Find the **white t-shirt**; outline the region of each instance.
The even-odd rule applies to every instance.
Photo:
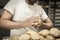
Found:
[[[3,8],[7,10],[13,15],[13,19],[12,19],[13,21],[17,21],[18,23],[19,21],[24,21],[24,20],[27,20],[29,18],[33,16],[38,16],[41,17],[42,20],[45,20],[48,17],[43,9],[44,9],[39,6],[37,4],[34,4],[34,5],[28,5],[24,0],[11,0],[7,3],[7,5]],[[15,30],[15,31],[17,31]],[[12,31],[13,32],[13,31]],[[16,33],[16,32],[15,33]]]

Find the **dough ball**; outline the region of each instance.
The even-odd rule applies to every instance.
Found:
[[[31,39],[35,40],[39,39],[39,36],[37,32],[30,30],[32,31],[28,31],[27,34],[31,36]]]
[[[52,36],[49,35],[45,37],[50,40],[54,40],[56,39]]]
[[[60,38],[55,39],[58,40],[60,40]]]
[[[45,36],[49,35],[49,30],[45,29],[43,30],[42,30],[39,32],[37,33],[43,36]]]
[[[44,37],[40,35],[40,40],[43,40],[44,38]]]
[[[46,38],[45,38],[44,40],[50,40]]]
[[[45,38],[43,39],[39,39],[42,40],[50,40]]]
[[[59,29],[55,28],[51,28],[50,31],[50,35],[54,36],[55,37],[59,37],[60,36],[60,32]]]
[[[27,34],[24,34],[20,36],[19,39],[20,40],[29,40],[30,38],[31,37]]]
[[[11,40],[19,40],[19,36],[12,36],[8,39]]]
[[[36,27],[40,27],[41,25],[41,20],[39,20],[34,22],[33,21],[32,26]]]

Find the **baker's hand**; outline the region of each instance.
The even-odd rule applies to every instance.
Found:
[[[38,22],[38,25],[40,25],[41,18],[37,16],[36,17],[32,17],[28,18],[25,22],[27,23],[24,25],[30,26],[34,26],[35,27]]]
[[[33,25],[36,29],[36,27],[40,27],[41,25],[41,20],[40,20],[38,21],[37,21],[33,23],[32,22],[32,27]]]

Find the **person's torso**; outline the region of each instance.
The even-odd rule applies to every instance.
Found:
[[[40,18],[40,10],[37,5],[36,3],[33,7],[33,5],[28,5],[27,3],[23,2],[24,3],[20,3],[17,5],[14,13],[15,13],[13,17],[13,21],[22,21],[26,20],[31,17],[34,16],[39,16]]]
[[[40,12],[41,14],[40,10],[36,4],[34,6],[26,4],[24,1],[23,3],[19,3],[16,7],[13,18],[13,21],[18,21],[16,22],[23,21],[24,21],[31,17],[35,16],[39,16],[40,18]],[[10,35],[10,36],[15,35],[20,35],[28,31],[29,30],[33,30],[31,28],[27,27],[24,28],[14,29],[11,30]]]

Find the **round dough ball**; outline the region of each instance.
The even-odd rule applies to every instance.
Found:
[[[20,40],[29,40],[30,38],[31,37],[27,34],[24,34],[20,36],[19,39]]]
[[[50,40],[45,38],[43,39],[39,39],[42,40]]]
[[[49,35],[49,30],[45,29],[43,30],[42,30],[39,32],[37,33],[43,36],[45,36]]]
[[[56,39],[52,36],[49,35],[45,37],[50,40],[54,40]]]
[[[36,40],[40,38],[37,32],[31,30],[26,33],[31,36],[31,39]]]
[[[44,37],[40,35],[40,40],[43,40],[44,38]]]
[[[40,27],[41,25],[41,20],[39,20],[34,22],[33,21],[32,26],[36,27]]]
[[[19,36],[12,36],[8,39],[11,40],[19,40]]]
[[[44,40],[50,40],[46,38],[45,38]]]
[[[60,32],[59,29],[55,28],[51,28],[50,31],[50,35],[54,36],[55,37],[59,37],[60,36]]]
[[[60,40],[60,38],[55,39],[58,40]]]
[[[28,39],[31,40],[40,40],[38,39]]]

